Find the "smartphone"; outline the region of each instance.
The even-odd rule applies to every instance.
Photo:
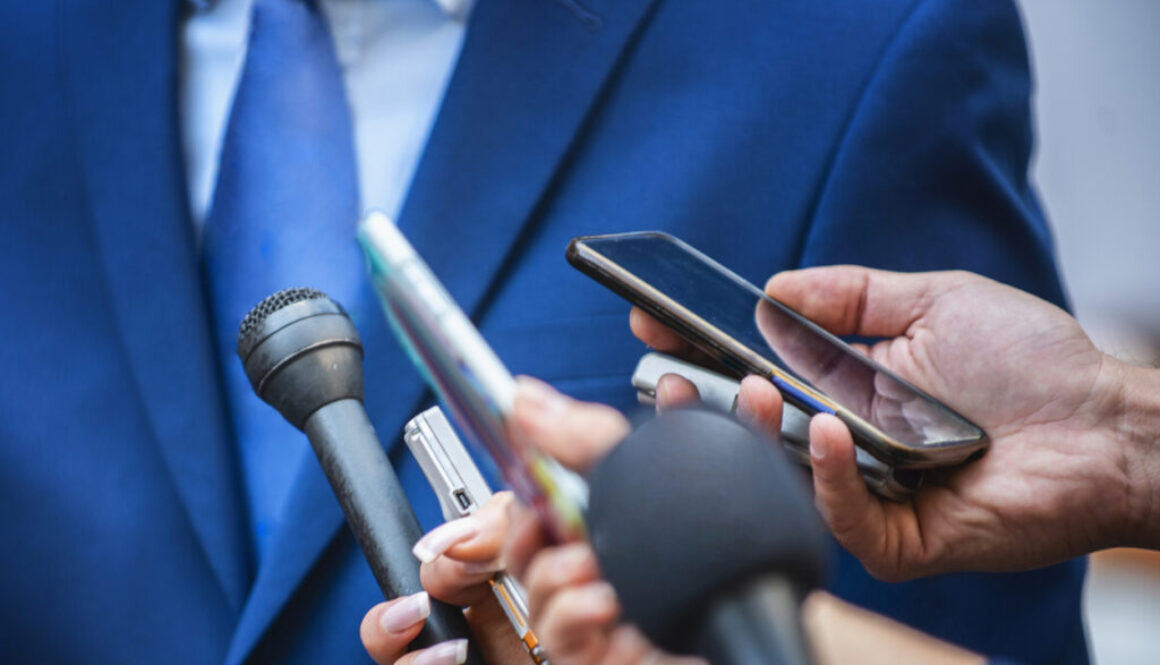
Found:
[[[517,385],[508,370],[397,227],[385,215],[371,211],[360,224],[358,238],[366,255],[372,282],[399,341],[468,440],[494,461],[504,480],[519,499],[539,513],[554,536],[562,542],[586,537],[582,515],[586,502],[586,487],[581,479],[538,450],[513,439],[505,426],[505,418],[511,412]]]
[[[892,468],[921,469],[956,465],[985,449],[988,443],[981,429],[912,384],[904,380],[710,258],[678,239],[658,231],[575,237],[568,246],[567,259],[574,266],[663,322],[722,365],[736,379],[748,374],[764,375],[780,390],[786,402],[810,416],[819,413],[833,413],[849,427],[858,446]]]
[[[632,376],[632,384],[637,391],[639,403],[650,405],[655,404],[657,384],[664,374],[676,374],[690,381],[697,389],[702,405],[706,408],[728,414],[735,412],[740,383],[735,379],[675,357],[656,352],[649,352],[640,359]],[[869,489],[880,496],[896,501],[902,501],[922,487],[923,470],[893,468],[858,446],[855,450],[857,468]],[[810,416],[787,402],[783,408],[780,438],[788,454],[793,460],[806,467],[810,466],[808,431]]]

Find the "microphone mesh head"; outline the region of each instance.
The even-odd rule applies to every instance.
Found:
[[[292,288],[279,291],[265,298],[251,309],[243,319],[240,325],[238,337],[239,347],[249,334],[259,329],[263,321],[270,315],[293,303],[307,300],[328,298],[327,294],[312,288]]]

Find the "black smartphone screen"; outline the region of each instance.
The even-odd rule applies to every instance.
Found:
[[[897,444],[912,448],[981,441],[984,435],[978,427],[799,314],[764,294],[762,290],[676,238],[660,233],[642,232],[580,238],[576,241],[596,254],[592,266],[606,273],[600,280],[669,322],[678,324],[678,332],[693,333],[691,338],[739,375],[756,371],[769,376],[789,401],[810,412],[831,412],[849,421],[850,414]],[[759,366],[729,350],[737,344],[745,346],[779,371]]]

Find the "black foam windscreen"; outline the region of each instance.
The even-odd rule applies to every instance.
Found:
[[[341,306],[320,291],[307,288],[295,288],[277,292],[258,303],[242,321],[237,342],[237,350],[247,376],[259,397],[269,403],[297,428],[302,429],[310,416],[325,405],[344,399],[363,400],[362,346],[357,329]]]
[[[308,300],[315,300],[330,299],[324,293],[315,289],[306,287],[300,287],[281,290],[265,298],[252,308],[245,316],[239,326],[238,341],[239,354],[248,355],[247,347],[252,345],[257,341],[251,338],[262,326],[269,316],[292,304]]]
[[[779,573],[803,590],[819,585],[825,567],[826,550],[819,521],[807,497],[801,477],[789,467],[779,446],[725,415],[699,410],[681,410],[666,413],[639,428],[598,464],[590,474],[589,533],[604,575],[617,591],[626,617],[661,647],[676,653],[691,653],[706,609],[719,594],[734,591],[746,581]]]

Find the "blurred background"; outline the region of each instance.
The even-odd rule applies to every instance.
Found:
[[[1020,0],[1036,79],[1035,107],[1038,139],[1033,173],[1056,235],[1057,253],[1077,317],[1102,350],[1140,364],[1160,365],[1160,0]],[[1092,557],[1085,601],[1093,657],[1098,665],[1131,665],[1160,663],[1160,553],[1115,549]]]

